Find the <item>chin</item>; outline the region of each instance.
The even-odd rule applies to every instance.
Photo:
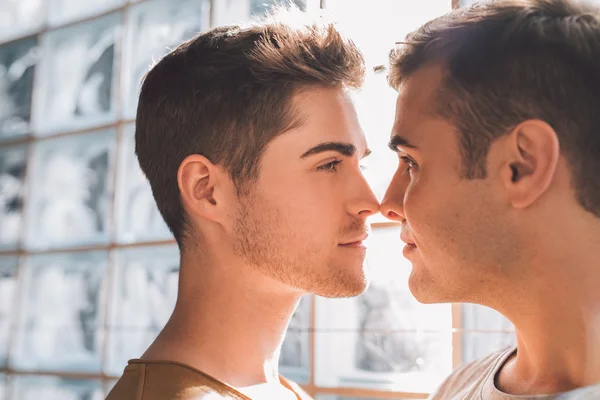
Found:
[[[447,303],[452,301],[451,299],[447,299],[445,292],[435,284],[435,281],[423,277],[416,273],[413,267],[413,270],[409,277],[408,285],[411,293],[419,303],[426,304]]]
[[[319,292],[315,293],[316,295],[327,298],[350,298],[358,296],[364,293],[368,287],[368,283],[358,283],[353,286],[346,285],[331,289],[324,289]]]
[[[330,276],[323,280],[327,283],[319,286],[319,290],[314,293],[318,295],[327,298],[344,298],[355,297],[365,292],[369,285],[370,281],[369,275],[367,269],[362,264],[361,266],[353,269],[341,269],[339,273],[333,276]]]

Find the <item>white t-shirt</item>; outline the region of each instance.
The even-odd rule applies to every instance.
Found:
[[[509,349],[494,353],[486,357],[458,368],[445,380],[435,393],[430,396],[428,400],[600,400],[600,384],[581,388],[572,391],[549,395],[543,395],[521,396],[505,394],[496,388],[494,383],[495,377],[508,358],[516,352],[516,346]]]

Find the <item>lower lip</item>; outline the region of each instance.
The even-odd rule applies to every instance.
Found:
[[[358,241],[360,242],[354,242],[345,244],[341,244],[338,246],[345,248],[351,248],[364,249],[366,248],[362,241]]]
[[[412,244],[406,244],[403,249],[403,253],[404,257],[408,258],[408,255],[412,253],[416,250],[417,246]]]

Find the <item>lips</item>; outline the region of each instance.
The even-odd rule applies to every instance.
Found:
[[[351,247],[354,246],[359,246],[363,244],[362,242],[367,239],[368,235],[369,234],[362,234],[359,236],[339,244],[341,246]]]
[[[401,232],[400,239],[405,243],[408,245],[417,247],[416,246],[414,239],[413,239],[411,234],[410,234],[404,227]]]

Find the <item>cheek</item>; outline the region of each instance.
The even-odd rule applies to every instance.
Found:
[[[435,186],[422,180],[417,184],[412,185],[407,188],[404,201],[404,211],[408,224],[413,232],[416,240],[422,251],[430,253],[447,250],[456,239],[457,230],[461,227],[461,208],[462,201],[459,195],[455,193],[448,187]]]
[[[279,187],[273,196],[281,208],[293,216],[293,218],[306,222],[313,221],[318,224],[320,220],[322,225],[331,222],[343,209],[342,193],[343,189],[331,184],[333,182],[323,179],[319,180],[318,177],[310,177],[313,179],[296,180],[297,184],[292,187]]]

